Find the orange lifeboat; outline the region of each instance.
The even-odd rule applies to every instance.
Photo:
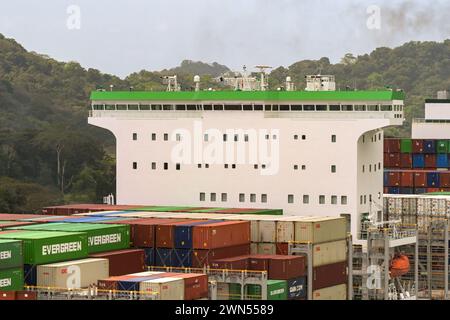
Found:
[[[391,262],[390,270],[390,274],[393,278],[401,276],[409,272],[410,268],[410,264],[409,260],[407,256],[402,254],[399,254],[394,257]]]

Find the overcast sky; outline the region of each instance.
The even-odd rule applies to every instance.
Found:
[[[1,0],[0,5],[0,33],[15,39],[28,50],[46,54],[58,60],[67,61],[74,60],[80,62],[85,68],[91,67],[123,77],[140,69],[157,70],[176,66],[184,59],[218,62],[239,71],[242,65],[267,64],[273,66],[287,66],[301,59],[318,59],[325,56],[336,62],[347,52],[358,54],[367,53],[380,46],[396,46],[411,40],[442,40],[450,38],[450,1],[445,0],[215,0],[10,0]],[[377,20],[377,11],[371,5],[379,6],[381,20]]]

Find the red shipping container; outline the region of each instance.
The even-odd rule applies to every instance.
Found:
[[[240,256],[234,257],[215,260],[211,262],[210,266],[214,269],[219,269],[240,270],[248,270],[249,268],[249,256],[247,255],[243,255],[245,256]]]
[[[439,192],[442,191],[438,188],[427,188],[426,192],[427,190],[427,193],[429,193]]]
[[[316,290],[341,284],[347,283],[347,262],[340,262],[332,264],[325,265],[313,268],[313,277],[312,281],[313,285],[313,290]]]
[[[279,255],[288,255],[289,253],[288,247],[288,243],[276,243],[276,254]]]
[[[390,193],[389,192],[389,191],[388,187],[384,187],[383,189],[383,193],[386,194]]]
[[[243,244],[250,244],[250,221],[226,221],[212,224],[198,225],[193,227],[193,249],[210,249],[233,246]]]
[[[412,167],[412,154],[406,153],[401,153],[400,156],[400,167],[404,169],[411,169]]]
[[[209,265],[214,260],[231,257],[237,256],[248,255],[250,254],[250,244],[246,244],[242,245],[215,249],[201,249],[193,250],[192,259],[192,267],[197,268],[201,268],[205,265]]]
[[[200,222],[205,220],[194,220],[184,219],[186,220],[166,223],[162,224],[158,224],[155,228],[156,234],[156,241],[155,246],[159,248],[174,248],[175,234],[174,235],[175,226],[184,224]]]
[[[427,168],[431,169],[436,168],[436,155],[434,154],[426,154],[424,155],[425,163],[425,168]]]
[[[418,171],[414,172],[414,187],[419,187],[419,188],[428,186],[427,185],[427,179],[426,172],[423,172]]]
[[[144,206],[130,205],[118,205],[96,204],[73,204],[69,205],[43,207],[42,211],[44,214],[61,215],[71,215],[81,213],[95,212],[102,211],[114,211],[127,210],[129,209],[142,207]]]
[[[400,152],[400,139],[397,139],[394,138],[390,139],[384,139],[384,152],[389,153],[396,153]]]
[[[208,297],[208,276],[205,274],[180,273],[179,273],[172,276],[174,277],[183,278],[185,286],[184,296],[184,300],[194,300]]]
[[[132,243],[134,247],[154,247],[156,239],[156,226],[160,224],[178,222],[186,221],[186,219],[140,219],[136,220],[130,220],[128,224],[130,224],[130,236]]]
[[[388,162],[390,167],[396,168],[400,167],[400,153],[389,153],[388,156]]]
[[[403,171],[405,172],[401,172],[400,183],[400,187],[413,187],[414,185],[414,173],[411,171]]]
[[[400,172],[389,172],[388,175],[388,186],[391,187],[400,186]]]
[[[90,257],[95,258],[103,258],[109,260],[109,276],[115,276],[124,275],[134,273],[143,272],[145,269],[145,254],[144,250],[140,249],[128,249],[126,250],[122,250],[106,252],[91,254]]]
[[[17,291],[16,294],[16,300],[37,300],[37,292],[27,291]]]
[[[272,256],[269,261],[269,279],[286,280],[303,276],[306,274],[306,256],[283,256],[279,255],[277,256]]]
[[[445,188],[450,188],[450,172],[441,172],[440,175],[440,187]]]
[[[24,226],[36,224],[35,222],[31,222],[15,221],[6,221],[2,223],[0,218],[0,229],[5,228],[10,228]]]
[[[413,153],[423,153],[423,140],[421,139],[413,139],[412,142],[412,149]]]
[[[249,258],[249,270],[260,271],[267,271],[269,270],[270,260],[273,256],[274,255],[251,255]]]
[[[42,217],[46,217],[45,215],[41,215],[25,214],[15,214],[1,213],[0,216],[0,221],[16,221],[25,219],[29,219]]]
[[[0,301],[3,300],[16,300],[16,291],[0,291]]]

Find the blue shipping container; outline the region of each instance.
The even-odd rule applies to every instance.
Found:
[[[436,153],[436,147],[435,140],[424,140],[423,145],[423,152],[426,153]]]
[[[172,266],[177,267],[183,267],[187,268],[188,267],[192,267],[192,255],[193,253],[191,249],[175,249],[173,255],[172,264],[173,262]]]
[[[398,187],[389,187],[388,189],[388,193],[391,194],[399,194],[400,192],[400,188]]]
[[[386,172],[385,170],[384,175],[384,186],[388,186],[389,176],[389,172]]]
[[[435,187],[439,187],[439,173],[437,172],[428,172],[427,175],[427,186],[430,188]]]
[[[399,194],[413,194],[414,192],[413,188],[407,187],[401,187],[399,192],[401,193]]]
[[[37,266],[35,265],[24,264],[24,280],[26,285],[32,286],[36,286],[37,284]]]
[[[155,251],[155,265],[158,266],[173,266],[175,252],[174,254],[174,249],[168,248],[156,248]]]
[[[426,188],[415,188],[414,190],[414,194],[422,194],[426,193]]]
[[[144,249],[145,259],[145,265],[148,266],[154,266],[155,264],[155,249],[153,248],[142,248]]]
[[[424,168],[425,165],[424,154],[413,154],[413,162],[412,164],[413,168]]]
[[[136,211],[110,211],[112,212],[104,213],[99,212],[99,215],[96,213],[93,215],[92,216],[114,216],[118,214],[122,215],[127,214],[131,215],[136,213]]]
[[[192,248],[193,230],[193,226],[207,224],[222,222],[224,221],[222,220],[204,220],[206,221],[202,221],[193,223],[188,223],[180,225],[176,225],[175,228],[174,234],[175,234],[174,238],[174,242],[175,248],[181,248],[188,249]]]
[[[295,299],[302,298],[306,297],[306,277],[298,277],[300,278],[295,278],[287,281],[288,293],[288,299]]]
[[[436,158],[437,168],[448,168],[449,164],[448,154],[437,154],[437,160]]]
[[[118,286],[118,290],[127,291],[139,291],[140,283],[141,282],[154,279],[160,278],[160,275],[152,275],[154,276],[150,276],[133,278],[117,282]]]

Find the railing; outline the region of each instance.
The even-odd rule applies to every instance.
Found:
[[[413,118],[413,123],[450,123],[450,119],[446,120],[447,119],[430,119],[418,118],[420,119],[415,118],[414,120]]]

